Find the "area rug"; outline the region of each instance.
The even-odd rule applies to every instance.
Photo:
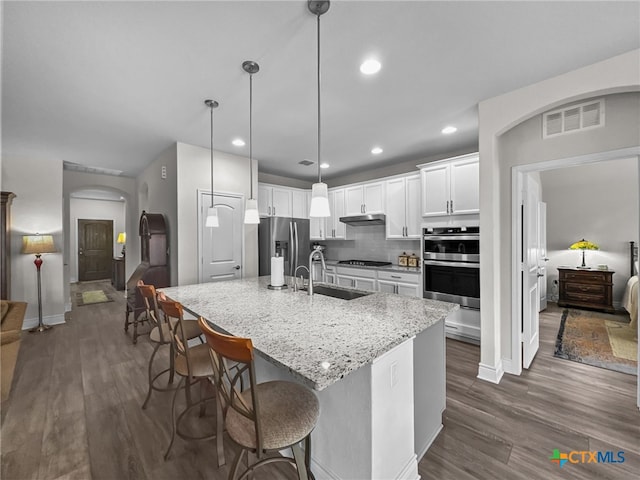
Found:
[[[612,315],[596,312],[568,309],[564,309],[559,330],[557,336],[554,355],[557,357],[633,375],[637,375],[637,337],[626,321],[620,321],[621,316]]]
[[[79,293],[77,293],[77,305],[81,306],[102,303],[114,301],[102,290],[95,290]]]

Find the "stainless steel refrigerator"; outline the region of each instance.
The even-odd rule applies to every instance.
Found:
[[[284,275],[293,276],[297,267],[302,264],[308,267],[308,260],[310,252],[310,225],[308,219],[273,217],[261,218],[258,230],[259,254],[259,276],[271,275],[271,258],[277,255],[284,258]],[[307,269],[300,268],[297,273],[298,278],[301,274],[308,279]]]

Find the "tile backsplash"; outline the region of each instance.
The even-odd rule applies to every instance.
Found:
[[[404,240],[386,240],[385,225],[357,226],[346,225],[348,240],[328,240],[316,242],[326,246],[325,257],[332,260],[347,260],[351,259],[364,260],[391,261],[394,265],[398,263],[398,256],[405,252],[409,255],[414,254],[420,258],[420,239]]]

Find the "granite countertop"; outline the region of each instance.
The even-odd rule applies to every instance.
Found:
[[[384,266],[364,266],[360,265],[340,264],[338,260],[326,260],[325,263],[326,265],[343,267],[352,268],[356,268],[369,270],[390,271],[396,271],[406,273],[410,273],[421,274],[421,267],[406,267],[395,264]]]
[[[251,338],[256,351],[269,361],[290,371],[311,388],[321,390],[338,381],[350,372],[359,368],[436,323],[445,319],[449,313],[459,308],[456,304],[384,293],[375,293],[349,301],[317,294],[309,296],[306,291],[295,292],[291,289],[271,290],[266,287],[270,281],[269,276],[232,281],[198,284],[160,289],[169,297],[183,304],[184,309],[197,316],[201,315],[220,330],[232,335]]]

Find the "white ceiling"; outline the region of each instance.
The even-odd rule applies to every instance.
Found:
[[[254,76],[253,153],[263,172],[311,180],[317,168],[297,165],[303,159],[316,160],[316,21],[303,1],[119,2],[3,2],[2,89],[2,154],[26,155],[121,171],[133,177],[175,141],[209,147],[209,111],[202,101],[209,97],[221,102],[215,113],[215,149],[248,157],[249,147],[235,148],[230,141],[238,135],[248,141],[249,77],[240,67],[244,60],[257,60],[261,71]],[[477,102],[640,47],[640,2],[527,2],[335,1],[321,19],[323,160],[332,166],[322,174],[329,178],[384,164],[412,160],[477,146]],[[362,59],[375,55],[383,64],[379,74],[367,78],[358,71]],[[458,126],[458,133],[443,137],[440,129],[449,124]],[[378,157],[369,153],[374,144],[385,149]]]

